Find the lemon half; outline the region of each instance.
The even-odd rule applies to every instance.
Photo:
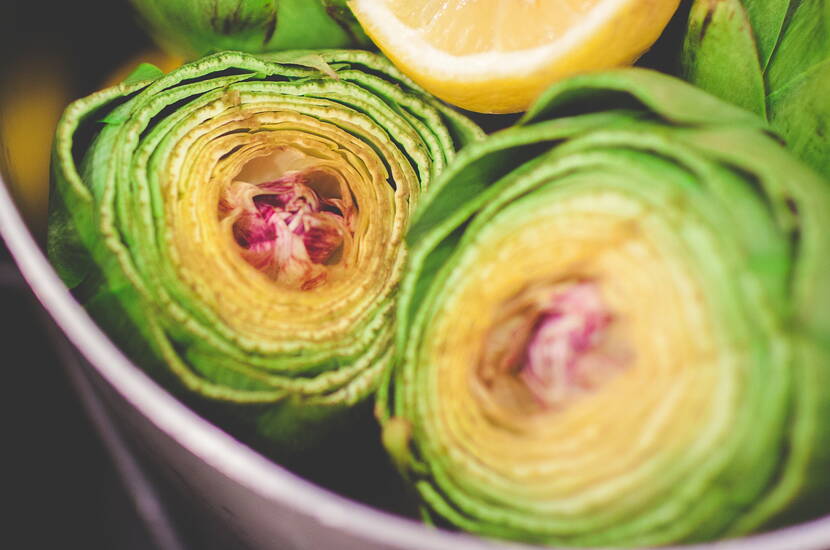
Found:
[[[405,73],[436,96],[459,107],[478,112],[503,113],[523,111],[550,83],[575,74],[631,64],[654,43],[678,7],[679,0],[428,0],[417,2],[406,0],[350,0],[349,5],[369,35],[386,55]]]

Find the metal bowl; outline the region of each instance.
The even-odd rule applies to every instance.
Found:
[[[414,521],[353,501],[305,480],[253,450],[191,410],[156,383],[119,351],[74,299],[54,272],[12,198],[11,183],[0,178],[0,233],[41,305],[59,327],[62,341],[71,343],[72,352],[66,355],[66,366],[81,391],[94,393],[96,402],[105,408],[116,429],[179,490],[190,496],[188,500],[211,528],[229,532],[241,546],[257,550],[319,549],[362,550],[396,549],[403,550],[484,550],[532,548],[524,545],[504,543],[427,527]],[[698,550],[830,550],[830,517],[755,536],[709,544],[683,547]],[[107,33],[128,36],[128,44],[119,50],[92,45],[84,51],[61,55],[84,55],[83,66],[92,68],[100,60],[99,83],[113,57],[143,46],[140,32],[132,26],[125,30],[110,27]],[[79,17],[72,21],[59,9],[44,9],[37,19],[38,28],[66,29],[69,25],[75,38],[91,32],[100,39],[99,18]],[[15,3],[8,19],[19,31],[11,36],[24,47],[3,47],[9,67],[15,65],[15,55],[23,55],[27,44],[42,39],[42,35],[27,33],[28,15],[14,10],[24,3]],[[130,20],[119,11],[121,22]],[[12,162],[16,150],[9,148]],[[77,96],[90,90],[73,91]],[[8,82],[0,79],[0,90]]]

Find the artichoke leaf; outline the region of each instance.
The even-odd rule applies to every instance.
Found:
[[[682,71],[684,78],[719,97],[756,113],[769,122],[796,154],[822,173],[830,174],[830,144],[826,135],[829,115],[825,93],[830,56],[830,4],[824,0],[794,1],[764,0],[696,0],[692,6],[682,54]]]
[[[761,69],[766,69],[778,43],[792,3],[790,0],[756,0],[743,3],[758,47],[758,53]]]
[[[686,78],[705,90],[719,97],[730,96],[731,102],[761,116],[766,117],[766,90],[756,37],[747,12],[741,0],[724,0],[716,2],[695,2],[690,13],[690,22],[683,49],[683,64]]]

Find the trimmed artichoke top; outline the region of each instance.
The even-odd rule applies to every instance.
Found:
[[[374,391],[392,356],[394,301],[405,255],[403,240],[411,212],[421,194],[453,158],[458,147],[481,136],[479,127],[423,94],[384,59],[368,52],[334,50],[257,56],[232,52],[212,55],[161,76],[147,68],[134,79],[71,104],[59,125],[55,146],[55,186],[49,244],[50,259],[77,297],[139,363],[201,396],[222,402],[281,405],[252,409],[264,435],[313,439],[289,411],[305,408],[305,417],[324,416],[363,400]]]
[[[369,46],[370,42],[346,5],[345,0],[131,0],[151,33],[160,45],[171,52],[186,58],[193,58],[222,50],[236,50],[254,53],[260,53],[311,48],[335,48]]]
[[[379,408],[386,447],[434,520],[487,536],[563,546],[650,546],[734,536],[765,526],[817,515],[826,508],[830,441],[830,289],[826,276],[830,267],[830,185],[769,137],[761,120],[673,78],[633,68],[577,77],[551,87],[517,125],[465,149],[426,195],[407,238],[413,249],[398,304],[398,360],[393,374],[381,390]]]

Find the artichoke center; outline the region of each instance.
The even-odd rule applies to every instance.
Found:
[[[539,315],[527,343],[522,364],[517,370],[517,374],[538,401],[545,406],[554,406],[564,402],[574,393],[591,387],[595,381],[594,375],[600,366],[591,354],[601,341],[607,328],[613,321],[612,315],[605,307],[595,285],[588,283],[579,283],[559,293],[554,293]]]
[[[562,408],[581,396],[597,389],[629,363],[629,355],[614,328],[618,321],[603,300],[596,282],[580,281],[563,284],[541,286],[528,289],[503,306],[496,322],[488,334],[477,376],[490,393],[502,406],[521,414],[549,411]]]
[[[329,276],[329,268],[341,260],[345,248],[351,244],[353,232],[349,226],[355,209],[340,197],[323,195],[326,181],[325,175],[310,170],[289,173],[273,181],[256,184],[236,180],[228,187],[220,204],[220,219],[231,218],[232,234],[243,258],[251,265],[281,284],[302,290],[311,290],[324,284]]]

